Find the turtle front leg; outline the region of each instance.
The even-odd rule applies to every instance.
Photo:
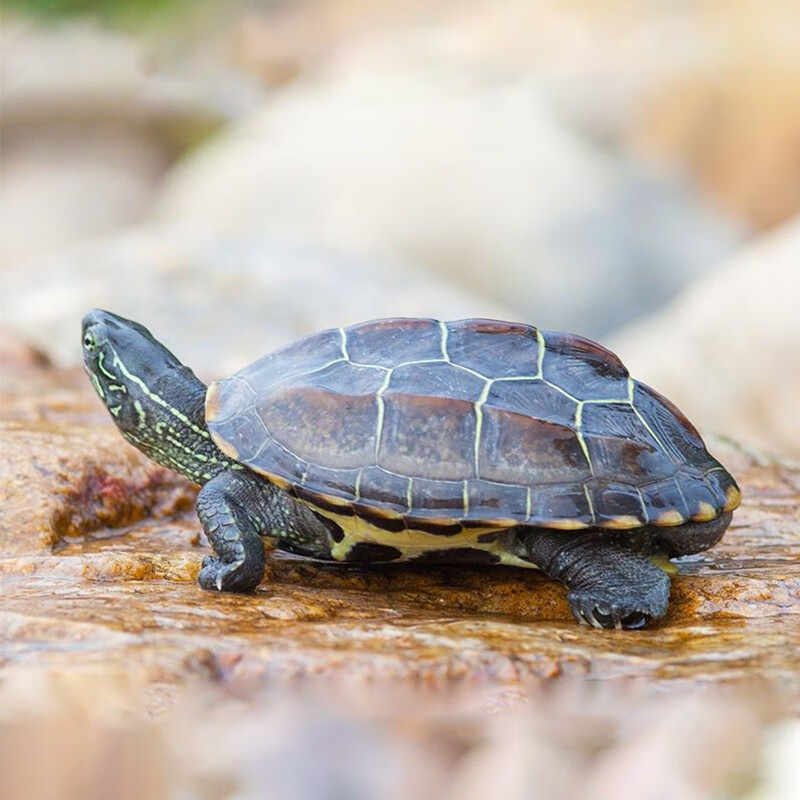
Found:
[[[666,613],[669,598],[670,584],[669,577],[645,557],[614,543],[611,538],[595,532],[580,534],[535,530],[522,535],[528,557],[549,576],[562,582],[570,590],[568,600],[573,614],[578,621],[599,628],[639,629]]]
[[[217,475],[202,487],[197,498],[196,511],[208,539],[217,555],[205,557],[198,579],[201,588],[221,591],[248,592],[254,590],[263,579],[265,559],[262,537],[274,538],[281,548],[320,559],[330,559],[332,545],[341,533],[336,524],[322,517],[255,474],[244,470],[228,470]]]
[[[263,521],[259,518],[258,511],[262,505],[258,486],[249,476],[230,469],[217,475],[203,486],[197,497],[196,511],[206,535],[216,554],[205,558],[197,581],[203,589],[223,591],[246,592],[253,591],[263,578],[265,563],[264,546],[259,534],[263,529]]]

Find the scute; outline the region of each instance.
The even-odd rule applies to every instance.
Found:
[[[345,423],[339,416],[339,399],[329,394],[310,387],[308,388],[276,393],[276,404],[263,404],[259,410],[266,424],[267,435],[285,443],[298,457],[307,461],[319,461],[335,468],[357,468],[370,458],[375,449],[374,410],[370,397],[349,397],[347,403],[349,412]]]
[[[441,330],[438,321],[426,319],[388,319],[362,323],[345,329],[347,351],[350,359],[355,363],[372,364],[389,368],[405,362],[440,358],[442,354],[441,345]]]
[[[739,504],[738,486],[720,464],[708,453],[697,431],[669,401],[633,379],[616,356],[590,340],[520,324],[477,319],[443,323],[434,320],[388,319],[318,333],[265,357],[208,389],[206,413],[211,436],[224,452],[318,508],[367,519],[391,533],[405,527],[451,536],[467,528],[491,530],[522,523],[566,530],[597,526],[620,529],[711,519]]]
[[[476,424],[471,401],[433,396],[422,396],[396,393],[384,399],[385,408],[379,447],[375,462],[387,470],[410,477],[423,476],[440,480],[456,480],[474,477],[474,441]]]
[[[499,409],[514,409],[517,413],[526,415],[545,421],[567,426],[574,425],[578,404],[556,388],[538,379],[526,379],[518,380],[498,379],[492,383],[483,408],[492,407]]]
[[[525,475],[536,475],[537,483],[555,483],[570,484],[588,479],[591,474],[589,463],[581,447],[579,438],[571,426],[548,422],[515,412],[484,406],[481,442],[478,448],[478,477],[500,483],[518,484]]]
[[[557,332],[545,332],[546,345],[542,368],[543,378],[578,400],[625,400],[628,395],[628,371],[616,355],[596,343],[578,336]]]
[[[535,376],[538,370],[539,343],[536,329],[528,325],[476,319],[446,323],[447,334],[444,346],[449,362],[474,371],[488,378],[495,378],[526,375]]]

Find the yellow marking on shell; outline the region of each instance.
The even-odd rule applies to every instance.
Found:
[[[247,466],[251,468],[254,471],[264,476],[267,480],[284,490],[291,489],[292,483],[283,477],[274,473],[271,473],[256,466],[248,464]],[[228,454],[227,451],[222,451]]]
[[[710,503],[704,502],[700,502],[698,512],[692,516],[692,520],[701,522],[710,521],[714,519],[718,516],[718,512]]]
[[[513,527],[522,524],[522,520],[518,519],[504,518],[498,518],[496,519],[492,518],[491,523],[491,529],[504,529]]]
[[[227,456],[235,461],[239,461],[239,454],[237,449],[235,446],[215,432],[211,432],[211,436],[212,440],[217,447]]]
[[[479,455],[481,435],[483,418],[482,413],[482,408],[488,396],[492,381],[487,381],[484,385],[483,389],[479,398],[474,404],[474,408],[476,419],[476,424],[474,438],[474,469],[476,477],[480,476],[479,467]]]
[[[348,554],[356,540],[350,537],[345,534],[344,538],[339,542],[334,543],[331,548],[331,557],[336,560],[341,561],[345,561]],[[329,516],[328,518],[338,521],[338,517]]]
[[[338,328],[340,336],[340,341],[342,355],[345,361],[350,361],[349,353],[347,347],[347,337],[346,332],[343,327]]]
[[[590,491],[587,485],[584,484],[583,487],[584,492],[590,512],[591,517],[593,522],[595,521],[596,515],[593,502]]]
[[[207,391],[205,405],[205,416],[207,422],[214,422],[218,416],[221,396],[220,389],[218,383],[214,382],[209,387]]]
[[[348,507],[351,505],[351,501],[343,498],[331,495],[318,492],[318,496],[324,501],[332,505],[343,507]]]
[[[521,558],[503,549],[502,544],[498,543],[490,543],[485,545],[481,544],[476,544],[475,549],[481,549],[496,555],[499,559],[498,563],[502,565],[528,569],[541,569],[538,566],[531,562]]]
[[[741,494],[739,490],[736,486],[730,486],[726,492],[725,496],[726,498],[726,502],[723,510],[727,512],[732,511],[739,507],[741,500]]]
[[[563,518],[563,519],[551,520],[537,523],[537,527],[559,530],[577,530],[589,527],[588,524],[576,519]]]
[[[649,522],[649,515],[647,509],[646,503],[643,495],[640,489],[636,487],[636,492],[639,500],[642,513],[642,518],[645,522]]]
[[[542,383],[566,397],[570,400],[576,403],[580,403],[577,397],[574,396],[558,385],[546,379],[542,378],[534,378],[541,381]]]
[[[600,523],[601,527],[618,530],[622,530],[640,527],[643,525],[642,521],[631,515],[622,515]]]
[[[383,429],[385,412],[385,401],[383,395],[390,382],[393,370],[388,369],[383,382],[376,392],[377,420],[375,439],[374,457],[376,462],[378,461],[379,451]]]
[[[316,507],[302,500],[318,513],[333,521],[341,528],[343,535],[342,541],[332,544],[331,554],[334,559],[344,561],[352,548],[361,542],[385,545],[397,549],[402,555],[396,560],[411,560],[431,550],[442,551],[467,547],[492,553],[498,557],[500,564],[528,568],[538,568],[533,564],[505,551],[502,542],[479,542],[478,537],[483,534],[496,531],[494,527],[466,529],[460,533],[452,536],[443,536],[413,529],[397,531],[385,531],[373,525],[363,518],[339,515],[334,512]]]
[[[451,536],[442,536],[411,528],[398,531],[387,531],[371,524],[368,520],[361,517],[338,514],[334,511],[317,507],[306,501],[301,501],[318,513],[335,522],[340,526],[346,537],[356,542],[365,542],[388,545],[399,549],[406,548],[416,549],[420,551],[465,546],[465,542],[475,541],[480,534],[495,529],[467,529],[461,533]]]
[[[583,402],[579,402],[576,408],[574,422],[576,430],[576,434],[578,441],[589,467],[591,475],[594,475],[594,468],[585,438],[582,429],[581,431],[582,421]]]
[[[541,378],[543,374],[543,363],[545,352],[546,344],[544,336],[539,328],[537,326],[536,332],[538,348],[537,357],[537,378]]]
[[[466,480],[462,482],[462,510],[464,517],[467,517],[469,512],[469,497],[468,484]]]
[[[654,519],[649,523],[655,526],[673,526],[682,524],[686,521],[684,515],[675,509],[664,512]]]
[[[528,520],[530,519],[532,510],[532,494],[531,487],[527,487],[526,492],[526,514],[525,519]]]
[[[405,515],[398,511],[379,506],[369,505],[369,511],[370,515],[378,518],[390,520],[399,519]]]
[[[448,334],[448,330],[445,322],[440,320],[439,324],[441,337],[441,341],[440,345],[441,347],[442,357],[446,362],[450,362],[449,354],[447,348]]]
[[[458,518],[448,517],[432,517],[424,516],[426,517],[417,519],[421,523],[438,527],[447,527],[460,522]],[[409,522],[409,524],[413,526],[414,522],[413,516]],[[497,527],[503,526],[502,520]]]
[[[669,452],[655,432],[636,406],[634,402],[634,395],[635,383],[633,378],[629,377],[628,380],[628,401],[633,409],[635,414],[638,419],[661,449],[665,453]]]

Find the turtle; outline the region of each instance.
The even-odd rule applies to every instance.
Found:
[[[281,550],[316,559],[362,565],[381,563],[504,565],[537,569],[566,585],[570,607],[577,621],[599,628],[640,629],[667,613],[670,585],[666,559],[702,552],[720,541],[741,499],[735,479],[708,451],[698,431],[672,402],[631,376],[619,358],[603,346],[576,334],[541,330],[529,324],[482,319],[443,321],[420,318],[388,318],[321,331],[273,352],[208,387],[141,324],[95,308],[82,321],[84,363],[92,383],[124,438],[148,457],[200,486],[195,510],[215,554],[204,558],[197,580],[204,590],[252,592],[264,578],[266,538]]]

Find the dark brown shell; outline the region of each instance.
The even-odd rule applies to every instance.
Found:
[[[647,524],[674,525],[689,520],[709,520],[738,505],[738,488],[728,472],[708,453],[697,431],[678,409],[652,389],[630,378],[619,358],[598,344],[571,334],[539,331],[528,325],[476,319],[444,323],[425,319],[386,319],[318,333],[263,358],[229,378],[212,385],[207,398],[207,422],[214,441],[227,454],[306,501],[341,514],[354,513],[404,527],[450,530],[457,525],[501,527],[520,523],[566,529],[587,527],[632,528]]]

